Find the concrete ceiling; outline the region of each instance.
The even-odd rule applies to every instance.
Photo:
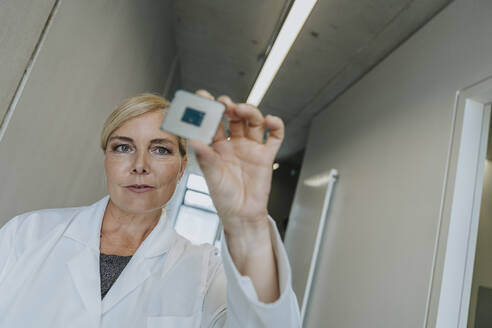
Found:
[[[262,112],[280,116],[286,124],[286,137],[278,156],[280,160],[289,158],[303,150],[306,144],[310,123],[314,116],[329,105],[335,99],[453,0],[319,0],[266,95],[259,107]],[[181,77],[181,87],[188,90],[207,89],[215,95],[227,94],[237,101],[245,100],[261,67],[269,45],[274,38],[290,4],[290,0],[251,0],[247,1],[231,0],[202,1],[198,0],[176,0],[174,4],[175,20],[174,24],[178,49]]]

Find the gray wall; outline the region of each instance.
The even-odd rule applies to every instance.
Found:
[[[492,74],[492,2],[488,0],[456,0],[361,80],[347,91],[313,120],[306,152],[287,231],[286,242],[293,269],[293,284],[300,301],[302,297],[325,188],[313,188],[302,183],[305,179],[333,168],[339,169],[340,178],[335,190],[332,206],[320,255],[319,269],[316,276],[306,327],[392,327],[424,327],[433,271],[433,261],[439,232],[445,241],[447,223],[443,221],[443,230],[439,231],[439,216],[450,142],[452,135],[453,111],[456,92]],[[434,326],[432,317],[427,327]]]
[[[55,0],[40,0],[36,1],[28,0],[4,0],[0,2],[0,124],[13,97],[38,40],[47,20],[49,14],[54,5]]]
[[[29,210],[54,207],[78,206],[92,203],[106,193],[103,166],[103,155],[99,147],[99,134],[106,117],[122,99],[146,91],[162,93],[176,52],[172,30],[171,1],[123,0],[90,1],[63,0],[57,12],[6,132],[0,143],[0,162],[1,180],[0,203],[0,225],[15,215]],[[3,20],[4,13],[0,14],[0,36],[9,35],[7,39],[26,43],[22,49],[11,48],[9,55],[12,59],[2,57],[0,64],[0,77],[11,70],[10,66],[17,63],[17,55],[25,57],[29,49],[33,49],[50,8],[44,0],[44,7],[36,2],[29,16],[26,1],[8,1],[8,6],[15,7],[9,19]],[[24,40],[24,29],[17,29],[26,21],[29,40]],[[9,79],[12,86],[21,77],[17,74]],[[6,101],[0,101],[0,114],[5,111]]]

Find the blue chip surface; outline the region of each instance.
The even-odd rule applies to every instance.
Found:
[[[186,107],[186,108],[183,115],[181,119],[181,121],[200,127],[202,122],[205,115],[205,112],[201,111],[188,107]]]

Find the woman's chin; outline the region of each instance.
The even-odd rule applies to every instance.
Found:
[[[123,210],[128,213],[137,214],[147,213],[155,210],[161,208],[161,205],[156,201],[155,197],[146,197],[136,196],[138,197],[132,196],[134,197],[119,197],[116,199],[112,199],[112,202],[119,208]]]

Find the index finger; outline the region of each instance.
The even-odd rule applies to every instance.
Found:
[[[270,115],[265,116],[265,124],[270,130],[268,137],[265,144],[268,149],[271,151],[274,158],[277,153],[284,138],[284,133],[285,131],[284,124],[281,118]]]
[[[247,122],[246,131],[246,136],[250,139],[259,143],[263,143],[264,133],[264,123],[265,119],[259,109],[251,105],[247,104],[239,104],[236,108],[236,114],[241,118]]]

